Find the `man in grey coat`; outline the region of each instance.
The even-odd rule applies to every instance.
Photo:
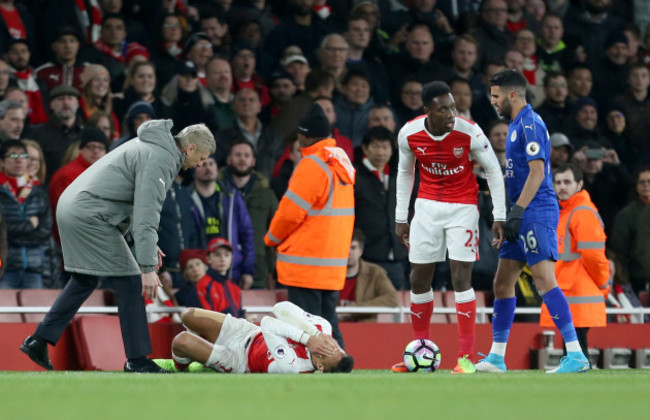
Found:
[[[174,138],[170,131],[173,125],[171,120],[150,120],[138,128],[138,137],[100,159],[77,178],[62,194],[57,207],[57,216],[65,267],[72,277],[34,333],[20,347],[34,362],[49,370],[53,369],[47,351],[47,343],[55,345],[70,321],[83,303],[96,287],[99,277],[106,277],[116,296],[126,357],[124,371],[161,373],[166,372],[146,357],[152,352],[143,297],[154,300],[160,281],[155,271],[160,267],[162,254],[157,246],[157,232],[161,208],[167,192],[179,170],[199,166],[216,148],[214,137],[203,124],[188,126]]]

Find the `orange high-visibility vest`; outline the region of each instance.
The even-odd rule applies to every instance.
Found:
[[[574,325],[578,327],[597,327],[606,326],[605,299],[609,292],[609,263],[605,253],[605,243],[606,237],[600,216],[587,191],[582,190],[567,200],[560,202],[560,216],[557,230],[559,258],[555,266],[555,273],[558,285],[564,293],[569,303]],[[549,327],[555,326],[544,303],[542,309],[539,325]]]
[[[302,149],[303,159],[298,163],[290,180],[287,191],[281,200],[265,237],[265,245],[278,248],[276,267],[279,283],[290,286],[324,290],[341,290],[344,285],[354,222],[354,187],[355,170],[345,152],[337,147],[335,139],[326,139]]]

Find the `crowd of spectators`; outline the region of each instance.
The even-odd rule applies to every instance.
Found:
[[[434,79],[449,82],[460,115],[482,126],[504,168],[508,127],[489,102],[489,78],[502,68],[516,68],[527,78],[529,100],[548,125],[554,167],[571,160],[585,172],[584,185],[603,218],[608,239],[608,255],[618,268],[614,280],[640,291],[649,288],[650,235],[642,235],[639,220],[650,220],[650,103],[649,7],[650,1],[612,0],[87,0],[0,0],[0,248],[2,288],[60,288],[65,284],[55,219],[57,197],[81,172],[106,153],[136,136],[139,125],[150,119],[172,118],[175,132],[191,124],[204,123],[217,138],[217,153],[195,172],[181,174],[163,204],[158,243],[165,255],[161,279],[183,293],[203,276],[183,277],[183,249],[204,249],[217,237],[227,238],[234,256],[228,277],[241,288],[275,288],[275,256],[262,240],[301,154],[295,139],[297,123],[314,101],[323,108],[338,146],[343,148],[357,167],[355,226],[365,235],[364,260],[385,268],[395,289],[409,289],[407,251],[394,236],[396,135],[402,125],[422,113],[421,87]],[[490,290],[498,254],[490,248],[491,205],[488,192],[481,192],[481,259],[474,267],[475,289]],[[436,288],[448,286],[449,278],[437,273]]]

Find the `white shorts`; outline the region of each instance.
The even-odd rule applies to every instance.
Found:
[[[253,338],[262,331],[260,327],[245,320],[240,318],[235,318],[228,314],[223,323],[220,334],[215,343],[212,354],[218,362],[211,367],[226,373],[245,373],[249,372],[248,363],[248,347]]]
[[[442,202],[418,198],[415,203],[415,215],[410,226],[409,243],[409,261],[418,264],[425,264],[445,261],[447,251],[451,260],[470,262],[478,260],[478,245],[479,241],[478,232],[479,213],[477,205]]]

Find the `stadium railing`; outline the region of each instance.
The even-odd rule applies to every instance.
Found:
[[[398,307],[337,307],[337,313],[352,314],[393,314],[395,322],[402,323],[406,321],[406,317],[410,314],[410,307],[404,306]],[[49,310],[50,306],[0,306],[0,314],[40,314],[45,313]],[[79,309],[79,314],[117,314],[119,309],[115,306],[86,306]],[[607,314],[629,314],[650,315],[650,308],[639,307],[641,308],[606,308]],[[487,322],[487,316],[493,313],[493,307],[476,307],[477,322]],[[155,313],[170,313],[181,312],[184,307],[149,307],[145,310]],[[272,306],[243,306],[247,313],[259,314],[272,312]],[[447,307],[434,307],[434,314],[441,314],[452,315],[456,313],[456,309]],[[540,314],[541,308],[516,308],[515,314]]]

